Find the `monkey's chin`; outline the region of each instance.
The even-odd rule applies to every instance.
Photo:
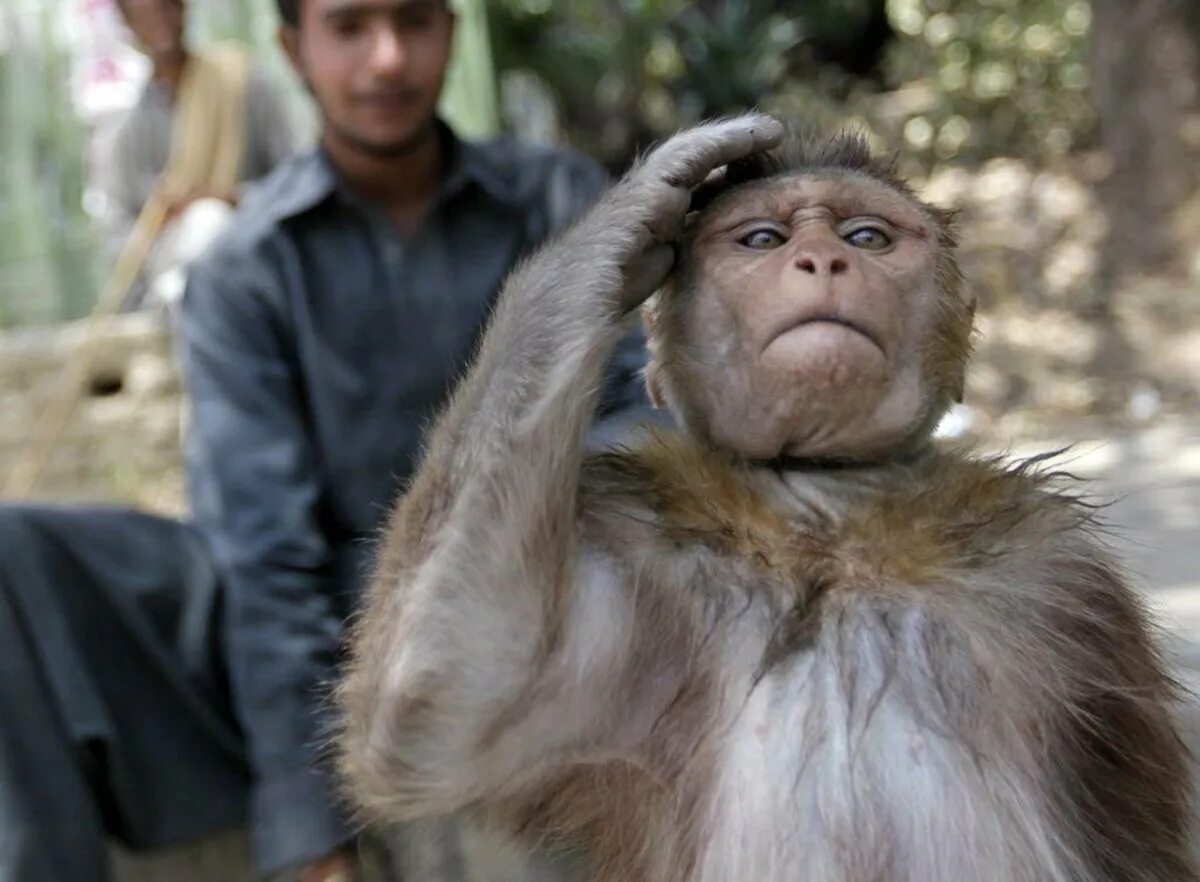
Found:
[[[773,339],[762,352],[762,363],[768,370],[789,375],[797,382],[810,388],[851,389],[883,382],[887,372],[887,358],[878,344],[864,332],[841,323],[830,321],[810,321],[785,331]]]

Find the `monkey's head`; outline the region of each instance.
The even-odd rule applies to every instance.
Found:
[[[710,444],[752,458],[792,457],[867,460],[910,451],[926,439],[951,402],[961,397],[974,305],[963,293],[950,215],[920,201],[885,165],[872,157],[863,138],[844,134],[829,138],[794,136],[780,149],[729,166],[723,177],[698,191],[675,273],[645,307],[652,359],[646,377],[652,400],[669,407],[687,429]]]

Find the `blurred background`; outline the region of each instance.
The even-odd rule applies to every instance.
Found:
[[[1009,441],[1082,424],[1112,435],[1192,414],[1200,389],[1200,4],[1181,0],[665,0],[472,0],[458,4],[466,22],[444,110],[458,130],[476,136],[507,129],[528,140],[571,143],[618,173],[639,150],[678,128],[706,117],[756,105],[786,118],[865,130],[928,198],[961,211],[963,259],[980,303],[978,355],[965,404],[944,427],[947,433]],[[0,14],[0,475],[22,445],[65,356],[77,345],[107,268],[99,246],[105,202],[95,187],[94,137],[132,105],[149,63],[130,46],[110,0],[4,0]],[[178,464],[178,387],[161,316],[122,317],[103,337],[84,401],[55,452],[41,494],[52,498],[119,499],[173,512],[183,506]],[[206,0],[190,4],[192,42],[232,39],[246,43],[289,87],[293,113],[303,121],[309,107],[276,50],[273,0]]]
[[[571,144],[618,174],[637,153],[681,126],[756,105],[789,121],[862,130],[928,200],[959,210],[963,267],[979,301],[977,351],[964,402],[943,423],[942,434],[1015,455],[1070,445],[1063,459],[1109,507],[1103,514],[1137,582],[1170,631],[1184,681],[1200,692],[1200,253],[1200,2],[1186,0],[458,0],[459,40],[442,111],[459,133],[477,138],[507,130],[528,141]],[[0,0],[0,492],[36,443],[37,427],[67,389],[69,400],[32,496],[42,500],[131,504],[167,515],[187,512],[180,441],[185,411],[166,312],[160,306],[88,321],[110,269],[99,143],[138,99],[151,64],[131,46],[112,0]],[[241,41],[287,90],[288,108],[302,131],[315,132],[311,108],[275,45],[275,0],[191,0],[190,42]],[[127,882],[185,876],[125,858],[118,877]],[[1188,731],[1200,731],[1200,710]]]

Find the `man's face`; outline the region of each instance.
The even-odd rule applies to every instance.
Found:
[[[185,12],[183,0],[124,0],[118,6],[138,45],[153,58],[168,57],[182,53]]]
[[[455,19],[442,0],[302,0],[299,28],[284,28],[281,35],[284,47],[296,70],[311,89],[331,134],[375,155],[402,155],[429,134],[448,61]]]

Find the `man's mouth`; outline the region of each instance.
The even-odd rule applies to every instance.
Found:
[[[366,92],[356,98],[361,107],[366,107],[381,113],[402,113],[414,107],[420,96],[416,91],[396,91],[394,92]]]
[[[362,93],[355,99],[360,103],[378,107],[391,108],[405,107],[414,103],[419,97],[419,93],[414,90],[401,90],[395,91]]]

